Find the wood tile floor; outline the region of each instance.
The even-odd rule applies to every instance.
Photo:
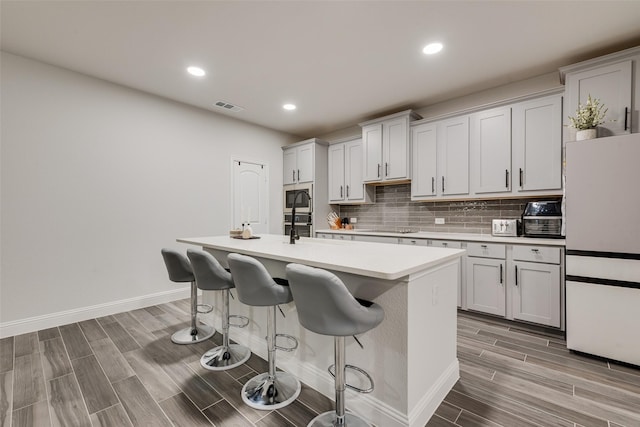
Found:
[[[224,372],[213,372],[200,368],[199,356],[220,342],[218,333],[210,341],[181,347],[170,342],[170,334],[188,324],[189,300],[175,302],[44,330],[0,340],[0,426],[219,426],[304,426],[318,413],[332,409],[332,401],[303,385],[299,399],[288,407],[269,412],[251,409],[242,403],[239,394],[244,381],[267,369],[265,361],[253,355],[246,365]],[[608,363],[568,353],[563,339],[496,320],[460,313],[458,324],[458,353],[461,369],[461,378],[427,426],[577,426],[640,427],[640,370]]]

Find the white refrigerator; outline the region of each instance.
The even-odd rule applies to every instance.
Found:
[[[567,347],[573,350],[640,366],[640,133],[584,141],[568,142],[566,148],[566,326]]]

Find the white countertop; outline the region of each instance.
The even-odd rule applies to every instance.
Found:
[[[181,238],[177,239],[178,242],[214,249],[288,262],[294,262],[320,268],[389,280],[394,280],[460,257],[464,254],[465,250],[399,245],[391,250],[387,244],[365,242],[302,238],[293,245],[289,245],[289,237],[282,235],[260,235],[260,239],[241,240],[224,236]]]
[[[315,230],[315,232],[319,233],[355,235],[366,235],[413,239],[425,239],[480,242],[512,244],[523,244],[553,246],[565,246],[565,239],[545,238],[517,237],[498,237],[486,234],[468,233],[452,233],[430,232],[399,233],[389,232],[383,232],[367,229],[346,230],[344,229],[333,230],[329,229]]]

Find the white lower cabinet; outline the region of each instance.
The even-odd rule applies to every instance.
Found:
[[[474,243],[467,244],[466,277],[466,299],[467,309],[506,317],[506,302],[505,257],[506,252],[505,245]]]
[[[558,328],[561,327],[561,311],[562,297],[561,274],[561,248],[543,248],[531,246],[518,246],[513,249],[510,274],[514,275],[510,278],[511,288],[511,315],[513,319],[526,321]]]

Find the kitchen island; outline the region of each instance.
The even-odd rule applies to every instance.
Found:
[[[361,367],[370,373],[375,383],[375,391],[369,395],[347,391],[347,408],[379,426],[424,426],[459,377],[458,362],[456,356],[456,299],[459,277],[459,262],[464,250],[427,247],[401,246],[391,248],[386,244],[302,238],[291,246],[286,235],[262,235],[260,239],[243,240],[222,236],[177,239],[182,243],[200,246],[213,255],[223,266],[227,266],[226,256],[233,252],[252,256],[260,260],[274,277],[285,277],[285,265],[293,262],[330,270],[339,277],[356,297],[375,301],[385,309],[385,320],[376,328],[358,337],[363,344],[364,350],[353,340],[347,339],[347,363]],[[300,344],[295,352],[278,354],[278,367],[296,375],[301,381],[329,397],[334,398],[333,380],[325,370],[333,361],[333,338],[310,333],[299,325],[294,302],[282,307],[287,318],[277,317],[278,332],[296,336]],[[266,358],[265,334],[266,311],[260,307],[248,307],[232,299],[231,313],[248,316],[252,321],[246,329],[233,329],[231,338],[250,347],[254,353]],[[219,326],[221,302],[215,292],[208,292],[203,299],[215,306],[213,321]],[[347,381],[356,383],[360,379],[348,376]]]

